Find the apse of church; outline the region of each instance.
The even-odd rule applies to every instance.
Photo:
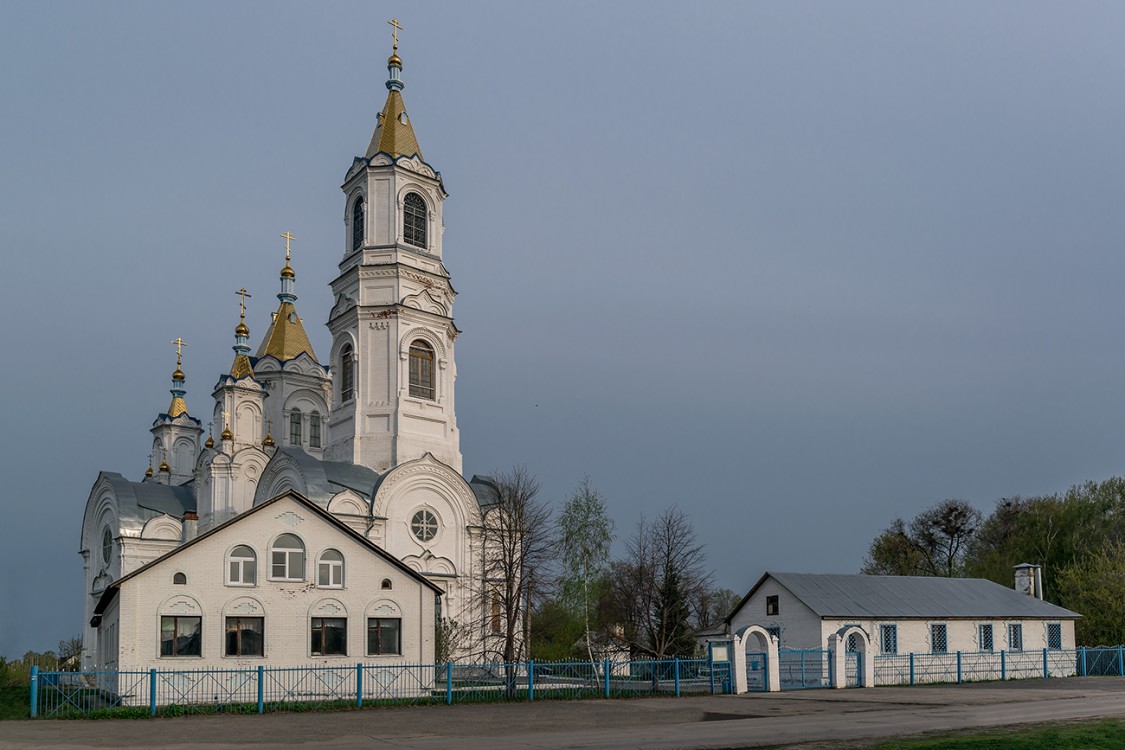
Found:
[[[441,613],[460,621],[474,637],[464,648],[485,654],[491,630],[484,625],[481,591],[471,583],[479,576],[481,515],[494,503],[495,488],[487,478],[464,479],[454,404],[456,327],[453,320],[454,291],[444,264],[442,206],[447,196],[440,173],[424,160],[402,93],[404,86],[397,40],[388,64],[387,95],[365,154],[354,158],[343,181],[343,240],[327,323],[332,343],[325,362],[317,358],[297,304],[298,237],[286,231],[277,305],[255,350],[251,346],[255,296],[240,288],[231,365],[213,386],[208,428],[188,411],[184,351],[188,343],[178,338],[171,406],[152,423],[153,451],[145,478],[135,482],[113,472],[101,472],[87,501],[80,548],[85,567],[87,623],[113,583],[218,530],[229,536],[242,515],[288,492],[296,492],[442,590]],[[193,581],[216,580],[207,598],[248,594],[224,588],[224,560],[216,560],[214,570],[182,570],[187,587],[171,592],[189,596]],[[98,654],[96,624],[86,627],[85,666],[108,663],[108,653]],[[274,587],[269,548],[254,551],[264,567],[253,586]],[[300,596],[293,599],[292,610],[269,616],[303,621],[310,611]],[[302,575],[315,595],[315,557],[310,549]],[[278,534],[288,531],[292,519],[278,518]]]

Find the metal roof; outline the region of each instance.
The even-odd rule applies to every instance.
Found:
[[[771,573],[767,572],[740,603],[731,616],[739,611],[766,579],[771,577],[820,617],[871,619],[1019,618],[1038,619],[1066,619],[1082,617],[1077,613],[1019,592],[986,579],[831,574]]]

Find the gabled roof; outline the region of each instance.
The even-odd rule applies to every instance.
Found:
[[[767,579],[772,578],[821,618],[894,619],[1018,618],[1041,619],[1071,619],[1081,617],[1078,613],[1038,599],[985,579],[831,574],[774,573],[766,572],[725,620],[729,623]]]
[[[291,499],[364,546],[411,578],[423,584],[438,594],[443,594],[442,590],[419,573],[406,565],[396,557],[375,544],[329,513],[297,492],[289,491],[275,497],[213,528],[171,551],[113,582],[104,591],[94,611],[95,616],[100,616],[116,595],[121,584],[136,577],[182,553],[204,540],[219,533],[255,514],[287,498]]]

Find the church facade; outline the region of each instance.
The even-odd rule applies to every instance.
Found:
[[[314,352],[299,315],[288,233],[276,309],[257,349],[252,349],[244,289],[232,365],[215,383],[209,417],[217,436],[188,410],[179,339],[169,407],[151,424],[152,454],[145,478],[135,481],[113,472],[100,472],[87,501],[81,533],[85,588],[84,669],[142,662],[157,667],[183,644],[192,652],[191,628],[203,626],[203,649],[215,628],[226,633],[212,643],[239,643],[244,629],[233,610],[257,607],[265,625],[260,659],[283,649],[270,646],[271,633],[304,633],[301,664],[336,655],[323,653],[326,615],[315,604],[329,599],[368,620],[399,612],[398,633],[411,633],[410,660],[432,660],[437,618],[451,618],[466,637],[458,655],[486,658],[498,627],[486,590],[482,518],[496,502],[497,488],[488,477],[464,478],[455,410],[454,293],[444,262],[442,208],[446,195],[441,175],[424,160],[402,97],[402,63],[396,45],[388,64],[387,98],[364,156],[354,158],[343,183],[344,237],[338,276],[331,282],[334,304],[326,319],[333,343],[324,361]],[[352,660],[369,625],[349,613],[345,626]],[[284,495],[288,504],[309,503],[316,511],[256,512]],[[410,573],[398,588],[380,589],[390,569]],[[306,517],[316,532],[306,539],[291,516]],[[437,596],[436,603],[418,605],[422,590]],[[362,576],[348,575],[352,564],[372,568]],[[122,640],[125,601],[131,638]],[[236,656],[213,646],[209,653],[219,658]],[[178,602],[192,612],[164,612]]]

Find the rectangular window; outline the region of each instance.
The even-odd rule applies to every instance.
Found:
[[[319,414],[314,412],[310,415],[309,434],[309,446],[313,448],[321,448],[321,427]]]
[[[368,618],[367,635],[367,655],[396,655],[401,654],[401,618]]]
[[[264,617],[226,617],[226,644],[225,655],[230,656],[264,656]]]
[[[1022,631],[1022,623],[1012,623],[1008,625],[1008,645],[1010,650],[1019,651],[1023,650]]]
[[[978,624],[978,633],[979,649],[983,652],[990,652],[994,650],[993,626],[990,622],[989,624]]]
[[[766,597],[766,616],[775,616],[779,614],[779,596],[775,595]]]
[[[301,445],[301,438],[302,416],[299,412],[295,411],[290,414],[290,445]]]
[[[498,596],[494,596],[491,607],[491,618],[490,629],[492,634],[498,634],[502,632],[502,611],[501,603]]]
[[[346,655],[346,645],[347,641],[346,634],[346,618],[315,618],[311,619],[311,654],[316,655]]]
[[[893,624],[880,625],[880,643],[881,653],[886,654],[898,654],[897,631],[897,625]]]
[[[931,634],[931,653],[938,654],[943,654],[948,652],[948,636],[947,625],[944,623],[935,623],[930,626]]]
[[[161,616],[161,656],[201,656],[201,617]]]
[[[1054,650],[1058,650],[1062,649],[1062,631],[1060,623],[1049,623],[1047,626],[1047,648]]]

